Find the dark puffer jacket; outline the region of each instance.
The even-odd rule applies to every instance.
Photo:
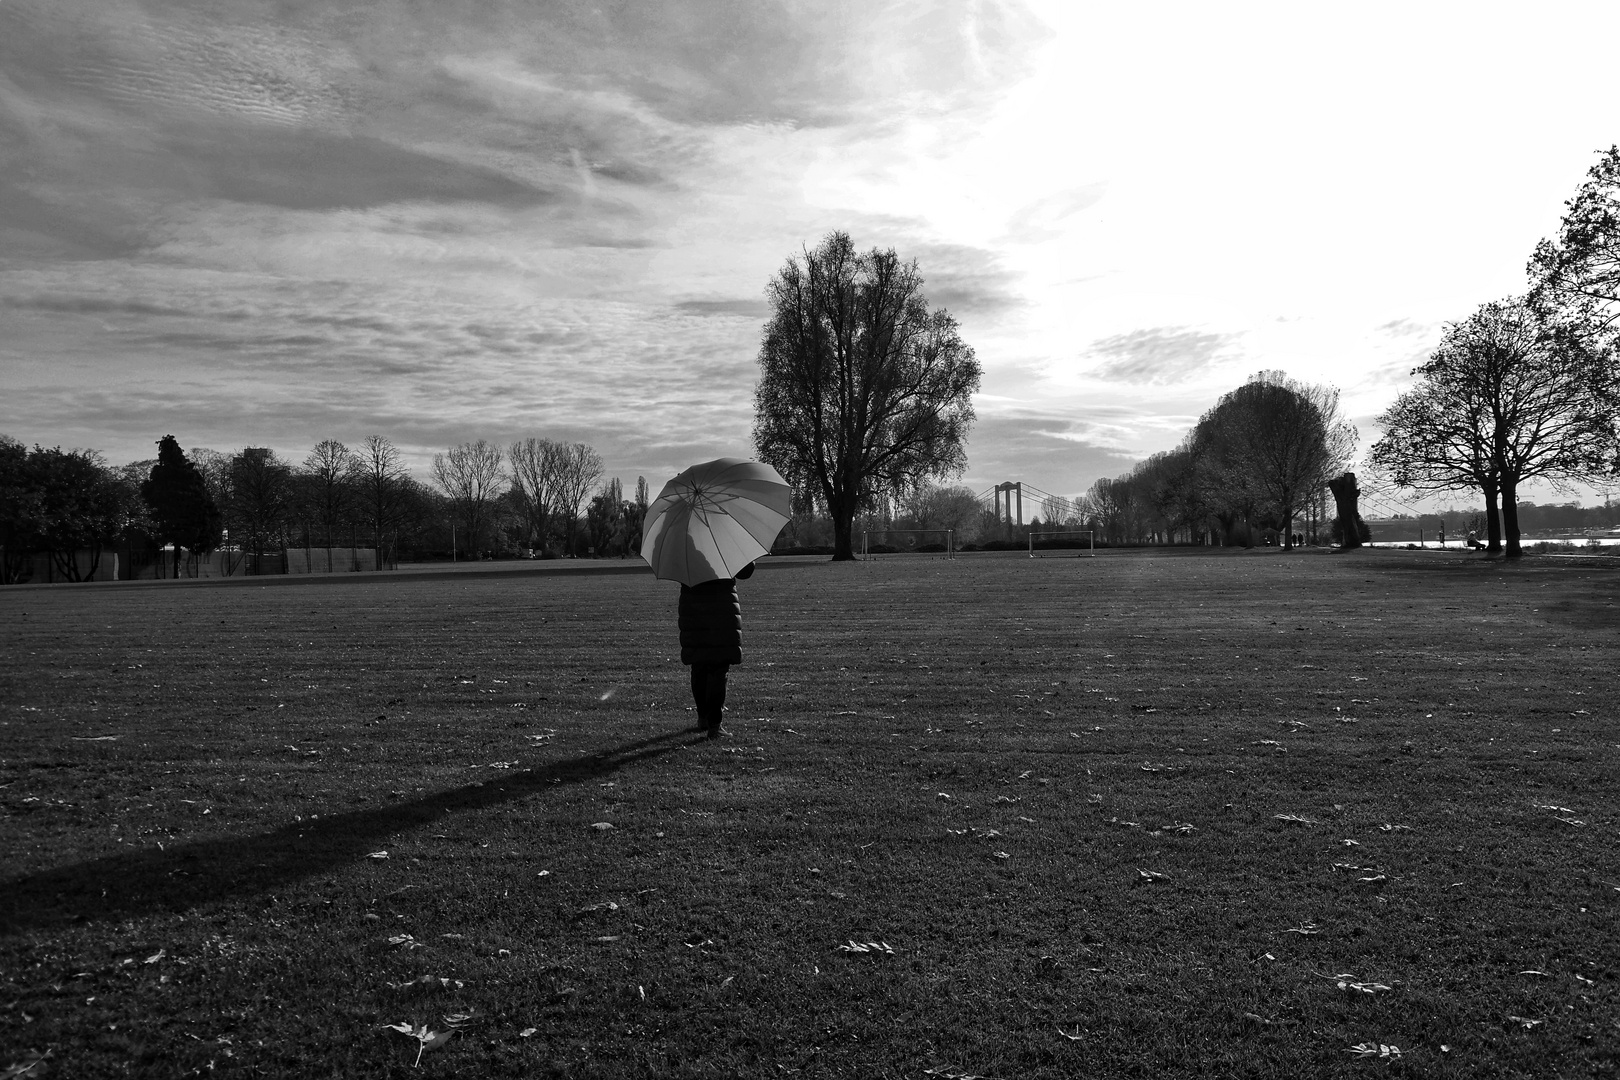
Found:
[[[734,578],[724,578],[690,587],[682,584],[679,600],[678,620],[682,664],[720,664],[733,665],[741,663],[741,608]],[[744,579],[752,574],[751,565],[737,576]]]

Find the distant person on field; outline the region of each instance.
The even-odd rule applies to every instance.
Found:
[[[1439,524],[1438,531],[1438,543],[1444,548],[1446,541],[1445,523],[1443,521]]]
[[[729,666],[741,663],[741,611],[736,582],[751,577],[755,565],[751,563],[733,578],[722,578],[692,586],[682,585],[677,609],[682,663],[691,667],[691,687],[698,717],[697,727],[713,739],[719,736],[726,691],[726,679]]]

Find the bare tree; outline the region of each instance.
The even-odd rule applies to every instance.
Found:
[[[308,490],[311,514],[320,530],[327,549],[332,549],[334,532],[350,521],[354,494],[350,480],[356,461],[354,454],[339,440],[328,439],[316,444],[304,462],[304,470],[309,481]]]
[[[270,449],[249,447],[232,456],[229,473],[230,489],[225,507],[226,519],[239,539],[244,554],[251,554],[254,574],[260,572],[259,557],[266,549],[285,546],[291,491],[291,468]]]
[[[1400,487],[1422,491],[1479,489],[1484,496],[1489,553],[1502,552],[1502,530],[1499,497],[1500,481],[1492,445],[1492,428],[1487,401],[1470,381],[1424,379],[1418,386],[1399,395],[1393,404],[1375,420],[1385,433],[1369,450],[1368,463],[1378,476]],[[1421,375],[1425,368],[1417,368],[1413,373]]]
[[[1521,556],[1516,490],[1528,479],[1546,479],[1556,487],[1571,481],[1595,480],[1613,472],[1615,464],[1616,380],[1611,354],[1595,344],[1585,323],[1555,320],[1522,299],[1485,303],[1465,321],[1452,325],[1431,359],[1413,372],[1423,380],[1408,411],[1389,418],[1402,425],[1384,437],[1388,444],[1374,460],[1387,462],[1398,481],[1402,475],[1415,486],[1456,486],[1456,481],[1472,475],[1484,488],[1493,476],[1500,489],[1505,555]],[[1418,451],[1407,453],[1397,441],[1407,435],[1418,442]]]
[[[410,478],[403,466],[398,449],[383,435],[370,435],[364,439],[358,452],[353,455],[350,476],[355,489],[358,515],[367,528],[376,552],[376,568],[380,570],[391,561],[386,553],[398,545],[389,543],[389,539],[395,537],[411,503],[409,488]]]
[[[465,526],[468,546],[475,555],[482,549],[481,540],[487,524],[491,502],[499,494],[498,486],[503,476],[502,469],[503,456],[500,448],[482,439],[473,442],[460,444],[449,449],[448,453],[434,454],[432,475],[451,502],[453,512]]]
[[[509,448],[508,455],[514,499],[523,518],[529,546],[543,550],[549,546],[549,536],[555,521],[563,446],[549,439],[531,437],[514,443]]]
[[[797,488],[814,489],[834,521],[834,560],[853,559],[853,517],[876,493],[907,488],[929,479],[960,475],[965,465],[963,442],[974,418],[971,397],[980,384],[980,366],[946,310],[929,311],[915,261],[903,264],[894,250],[858,254],[848,234],[834,231],[814,250],[789,260],[766,289],[775,314],[767,326],[759,357],[761,377],[756,387],[754,441],[759,454]]]
[[[948,486],[925,484],[906,494],[901,503],[903,518],[917,529],[951,529],[955,535],[955,542],[958,546],[975,541],[979,534],[983,512],[977,496],[971,489],[961,486]]]
[[[565,520],[567,552],[574,555],[575,541],[581,508],[588,494],[603,474],[603,462],[596,451],[583,442],[558,446],[557,477],[555,510]]]

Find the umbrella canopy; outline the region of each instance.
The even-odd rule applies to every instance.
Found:
[[[646,512],[641,555],[652,567],[656,577],[691,585],[733,576],[766,552],[791,516],[791,488],[773,468],[762,463],[735,458],[722,458],[689,467],[668,482]]]

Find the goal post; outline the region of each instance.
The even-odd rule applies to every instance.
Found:
[[[954,529],[873,529],[864,531],[862,535],[862,559],[870,559],[880,554],[927,554],[954,560],[955,550]]]
[[[1065,549],[1081,546],[1079,539],[1084,537],[1084,545],[1087,549],[1085,555],[1095,558],[1094,530],[1060,530],[1058,531],[1033,531],[1028,534],[1028,554],[1030,558],[1045,557],[1065,557],[1069,551],[1064,550],[1061,555],[1053,554],[1037,554],[1036,540],[1046,538],[1068,538],[1077,541],[1071,545],[1063,545]],[[1077,553],[1074,557],[1083,557]]]

